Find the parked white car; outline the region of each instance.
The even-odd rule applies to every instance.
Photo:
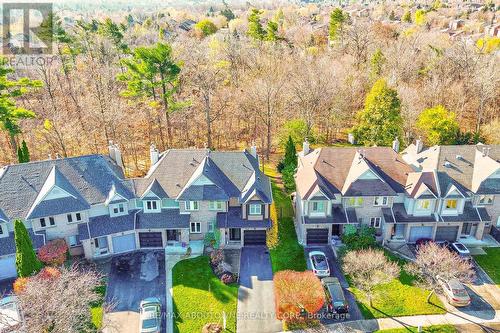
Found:
[[[10,332],[14,333],[18,332],[22,332],[23,320],[22,314],[19,308],[16,296],[8,296],[0,300],[0,332]]]
[[[471,304],[471,299],[467,291],[462,283],[458,279],[454,279],[446,280],[438,276],[437,279],[440,284],[449,303],[454,306],[459,307],[467,306]]]
[[[161,333],[161,301],[157,298],[153,297],[144,299],[140,304],[140,322],[139,333]]]
[[[313,273],[317,276],[320,277],[325,277],[330,276],[330,270],[327,257],[326,257],[325,253],[324,253],[320,251],[311,251],[309,254],[309,259]]]

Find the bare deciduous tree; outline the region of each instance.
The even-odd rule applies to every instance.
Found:
[[[371,307],[374,295],[374,290],[377,285],[388,283],[399,276],[400,269],[397,263],[390,261],[385,255],[383,251],[374,249],[367,249],[348,252],[343,259],[343,263],[342,267],[344,272],[349,275],[356,287],[366,293]]]
[[[473,281],[474,277],[474,271],[471,263],[461,258],[456,254],[441,246],[432,242],[425,245],[420,246],[415,261],[407,264],[405,269],[410,273],[418,277],[418,284],[431,291],[427,299],[429,301],[434,292],[439,292],[441,288],[436,276],[439,276],[447,280],[455,278],[464,283],[469,283]]]

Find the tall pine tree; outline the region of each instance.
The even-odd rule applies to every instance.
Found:
[[[285,167],[288,166],[293,166],[294,170],[297,167],[298,163],[297,154],[295,144],[291,136],[290,135],[286,144],[285,150],[284,163]]]
[[[32,241],[24,224],[21,220],[15,220],[14,224],[14,228],[16,249],[16,266],[17,272],[19,277],[27,277],[31,276],[41,270],[42,264],[38,259],[33,248]]]
[[[29,150],[25,141],[23,139],[22,144],[22,146],[23,162],[24,163],[30,162],[30,155]]]

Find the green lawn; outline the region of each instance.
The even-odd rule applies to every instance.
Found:
[[[500,286],[500,248],[485,248],[487,255],[480,255],[473,257],[476,261],[495,283]]]
[[[207,323],[212,322],[217,322],[222,324],[222,313],[225,311],[227,318],[226,332],[236,332],[237,299],[238,293],[238,284],[225,285],[214,275],[209,265],[209,258],[205,256],[194,258],[181,261],[173,267],[173,283],[174,321],[174,331],[181,333],[201,332],[202,327]]]
[[[279,219],[279,225],[278,229],[279,235],[279,243],[275,248],[270,250],[271,259],[273,272],[285,270],[305,271],[307,268],[306,262],[304,256],[304,251],[302,246],[298,244],[297,237],[295,230],[293,219],[293,209],[291,200],[276,183],[272,181],[273,198],[277,207]]]
[[[104,284],[95,289],[96,293],[102,298],[100,300],[91,304],[91,311],[92,325],[97,329],[103,328],[102,327],[102,323],[104,311],[103,308],[104,299],[106,291],[106,285]]]
[[[455,333],[457,332],[456,328],[452,325],[434,325],[432,326],[423,327],[423,328],[422,332],[427,333]],[[374,333],[416,333],[418,332],[418,328],[414,327],[409,327],[407,328],[391,329],[379,330]]]
[[[350,288],[356,298],[361,311],[365,319],[378,318],[393,316],[424,315],[425,314],[441,314],[446,312],[442,303],[436,295],[431,296],[431,304],[427,302],[429,291],[417,287],[413,285],[415,278],[402,269],[399,278],[387,284],[380,285],[376,287],[376,294],[373,300],[373,308],[369,306],[369,302],[364,293],[353,287]],[[398,258],[386,252],[390,259],[398,262],[401,266],[405,264],[404,260]]]

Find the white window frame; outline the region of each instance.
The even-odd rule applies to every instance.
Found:
[[[416,210],[419,211],[429,211],[431,208],[431,200],[429,199],[417,199],[416,202]],[[426,208],[421,205],[421,203],[423,203],[426,202],[428,203],[428,207]]]
[[[370,226],[378,229],[379,228],[381,227],[382,222],[382,218],[380,217],[371,217],[370,220]]]
[[[215,226],[216,222],[215,221],[212,221],[208,222],[208,232],[214,232],[215,230]]]
[[[78,235],[72,235],[68,237],[68,244],[71,248],[80,246],[81,244],[81,242],[78,242]],[[73,245],[71,239],[74,238],[75,242]]]
[[[495,195],[479,195],[477,204],[478,206],[493,205],[494,201]],[[480,202],[483,200],[487,198],[491,198],[491,202]]]
[[[190,222],[190,233],[198,234],[201,233],[201,222]],[[194,230],[193,232],[193,228],[194,226]]]
[[[79,211],[78,213],[75,213],[75,218],[77,222],[81,222],[82,220],[82,215]]]
[[[458,211],[459,204],[459,200],[457,199],[445,199],[444,205],[443,207],[445,211]],[[448,201],[455,201],[455,207],[449,208],[447,207],[448,203]]]
[[[144,200],[143,206],[144,212],[148,213],[149,212],[160,212],[161,210],[161,201],[159,200]],[[151,205],[151,207],[149,209],[148,204],[149,202]],[[155,206],[157,207],[154,207]]]
[[[315,200],[316,201],[311,201],[311,212],[309,213],[316,214],[325,214],[326,212],[326,203],[325,201]],[[317,208],[321,205],[322,206],[321,209],[319,209]],[[315,204],[317,206],[316,209],[314,208]]]
[[[362,207],[364,202],[364,198],[362,197],[351,197],[347,199],[348,206],[351,207]]]
[[[387,196],[377,196],[375,197],[374,198],[374,206],[387,206],[389,202],[389,197]],[[381,199],[381,202],[378,202],[379,199]]]
[[[262,205],[260,204],[249,204],[249,215],[255,216],[258,215],[262,215]],[[259,207],[258,208],[258,209],[255,208]]]
[[[212,211],[223,211],[225,207],[225,202],[223,201],[209,201],[209,210]]]
[[[199,209],[200,204],[199,201],[185,201],[185,210],[188,211],[198,211]]]
[[[55,219],[53,216],[49,216],[47,217],[39,218],[38,221],[41,229],[45,229],[55,227],[56,225]],[[42,219],[44,222],[45,226],[42,226]]]
[[[67,222],[69,223],[73,223],[74,221],[73,222],[73,217],[71,213],[70,213],[68,214],[67,215]]]
[[[110,206],[110,216],[120,216],[128,214],[128,205],[124,202],[120,203],[112,204]]]

